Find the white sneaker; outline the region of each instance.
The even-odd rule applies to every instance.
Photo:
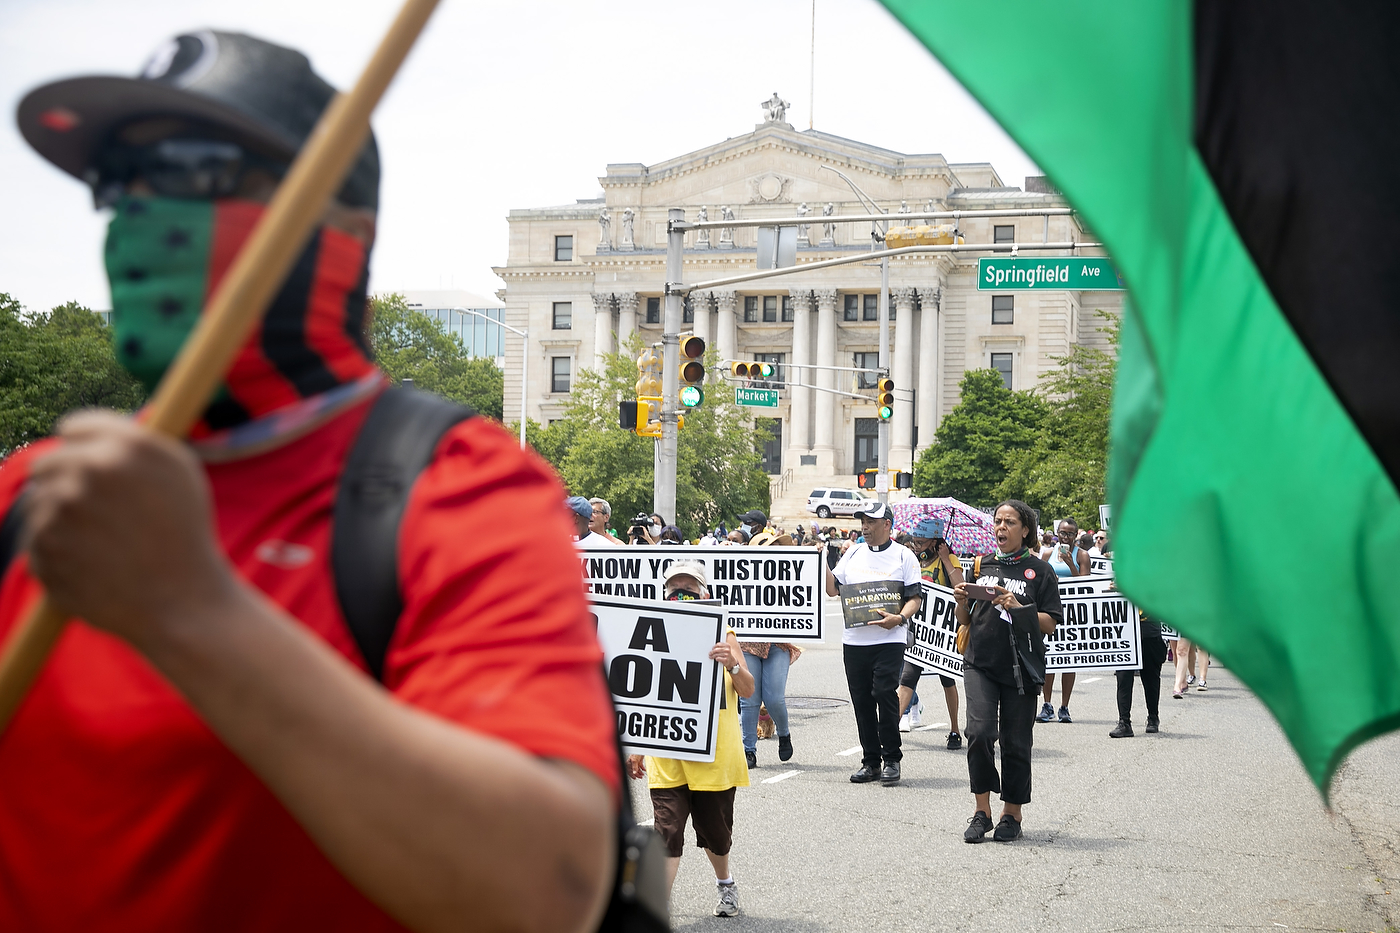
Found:
[[[912,728],[911,719],[911,711],[901,715],[898,728],[900,732],[905,733],[911,732]]]
[[[908,710],[908,714],[911,727],[919,725],[921,721],[921,715],[923,708],[922,702],[916,706],[912,707]]]
[[[717,885],[719,900],[712,914],[717,917],[733,917],[738,915],[739,909],[737,894],[737,883],[728,884],[718,883]]]

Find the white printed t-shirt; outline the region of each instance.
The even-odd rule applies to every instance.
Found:
[[[905,599],[920,592],[921,569],[912,551],[891,539],[887,544],[877,549],[865,543],[856,544],[847,550],[833,570],[833,574],[839,584],[863,583],[890,580],[898,580],[905,585]],[[908,623],[889,629],[873,624],[843,629],[842,640],[843,645],[873,645],[893,643],[907,644]]]
[[[590,531],[589,534],[577,540],[575,544],[578,548],[607,547],[612,547],[617,546],[614,542],[596,532]]]

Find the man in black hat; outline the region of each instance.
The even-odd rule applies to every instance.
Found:
[[[827,595],[839,596],[838,585],[890,581],[895,584],[903,601],[896,612],[883,612],[880,621],[854,627],[848,624],[843,630],[843,658],[863,756],[861,768],[849,777],[854,784],[877,781],[888,787],[900,782],[902,757],[898,689],[908,637],[908,622],[921,604],[920,567],[912,552],[892,540],[893,512],[888,504],[876,501],[855,514],[861,523],[864,540],[850,547],[826,576]]]
[[[31,445],[0,468],[0,639],[46,589],[55,605],[75,619],[0,742],[0,929],[205,930],[592,929],[607,901],[620,780],[611,707],[557,480],[496,424],[469,416],[448,427],[408,496],[395,539],[399,611],[387,649],[366,650],[332,570],[332,519],[349,453],[387,385],[366,344],[367,271],[378,205],[378,154],[372,137],[188,443],[169,441],[110,413],[65,418],[57,441]],[[159,380],[334,93],[300,53],[244,35],[203,30],[170,40],[135,79],[90,76],[35,89],[19,105],[20,131],[40,154],[90,186],[97,206],[114,209],[105,251],[119,360],[150,386]]]
[[[751,539],[766,529],[768,520],[766,515],[761,510],[753,509],[740,516],[739,520],[747,535]]]

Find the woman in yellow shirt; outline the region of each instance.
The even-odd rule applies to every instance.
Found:
[[[668,896],[680,864],[687,818],[694,827],[697,845],[705,851],[716,874],[719,899],[713,912],[715,916],[736,916],[739,910],[736,885],[728,864],[734,819],[735,787],[749,786],[748,769],[743,750],[738,698],[752,696],[755,684],[733,630],[728,631],[725,639],[710,650],[709,657],[719,661],[725,669],[723,698],[721,703],[714,762],[699,762],[635,755],[628,758],[628,770],[633,779],[646,775],[654,812],[654,828],[666,843]],[[668,568],[665,580],[666,600],[708,599],[706,567],[698,561],[678,560]]]

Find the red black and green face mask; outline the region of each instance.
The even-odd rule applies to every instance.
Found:
[[[122,365],[149,388],[154,388],[189,334],[211,294],[266,208],[259,203],[233,199],[209,201],[156,197],[122,197],[109,227],[104,261],[111,286],[116,353]],[[367,297],[368,252],[356,237],[324,226],[313,235],[263,319],[240,352],[195,436],[234,426],[367,375],[374,368],[364,332]]]

